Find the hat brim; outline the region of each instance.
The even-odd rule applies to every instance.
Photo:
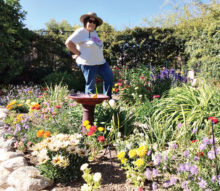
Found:
[[[91,17],[95,18],[98,22],[97,26],[98,26],[102,25],[103,21],[102,19],[96,16],[87,14],[85,14],[81,16],[80,19],[81,22],[84,23],[84,20],[89,17]]]

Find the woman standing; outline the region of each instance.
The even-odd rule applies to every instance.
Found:
[[[95,90],[96,76],[98,75],[102,78],[104,82],[103,87],[103,93],[108,95],[111,100],[112,87],[113,85],[113,74],[103,55],[103,44],[101,40],[100,40],[95,29],[103,23],[102,19],[97,16],[95,12],[90,12],[87,14],[85,14],[80,17],[80,21],[84,24],[84,27],[78,29],[70,36],[68,38],[65,43],[66,47],[74,54],[72,58],[76,59],[76,63],[80,66],[84,76],[86,82],[85,89],[86,94],[90,93],[94,93],[97,91]]]

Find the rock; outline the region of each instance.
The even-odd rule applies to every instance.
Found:
[[[40,175],[40,173],[36,168],[29,166],[25,166],[27,167],[21,167],[16,170],[9,175],[7,182],[10,185],[15,187],[17,191],[39,191],[53,184],[53,181]]]
[[[3,162],[9,159],[21,156],[25,156],[21,153],[15,152],[11,152],[9,151],[8,153],[8,151],[4,149],[0,149],[0,162]]]
[[[10,171],[16,170],[18,168],[23,166],[27,166],[27,163],[24,157],[20,156],[18,157],[12,158],[8,160],[1,163],[0,166],[5,168],[9,170]]]
[[[8,187],[8,188],[3,191],[18,191],[13,187]]]
[[[9,175],[11,172],[5,168],[4,167],[0,167],[0,173],[1,171],[0,176],[0,188],[6,188],[10,185],[7,184],[7,179]]]
[[[0,147],[1,148],[9,150],[7,151],[11,150],[13,145],[16,141],[14,138],[12,139],[7,140],[2,137],[0,137],[0,144],[1,142]]]

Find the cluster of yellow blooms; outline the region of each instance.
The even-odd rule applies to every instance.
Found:
[[[17,101],[15,100],[11,101],[6,107],[9,111],[10,110],[13,108],[22,106],[23,105],[19,103],[17,104],[16,105]]]
[[[136,160],[132,163],[139,168],[143,166],[145,163],[144,157],[147,155],[147,146],[143,145],[145,146],[140,146],[139,148],[130,150],[128,153],[129,160],[130,159]],[[122,165],[123,164],[127,164],[126,163],[128,159],[125,157],[126,155],[127,154],[124,151],[120,152],[117,156],[119,160],[121,160]]]

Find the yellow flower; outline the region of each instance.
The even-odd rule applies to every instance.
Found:
[[[140,157],[142,157],[146,156],[147,152],[147,146],[142,146],[140,147],[139,147],[137,151],[137,155]]]
[[[87,120],[86,119],[83,123],[83,127],[84,125],[85,127],[91,123]]]
[[[117,82],[116,84],[115,82],[114,86],[118,86]]]
[[[135,158],[133,157],[137,156],[137,150],[135,149],[131,150],[129,152],[129,158]]]
[[[32,94],[32,91],[28,91],[28,94]]]
[[[17,114],[17,122],[21,122],[23,120],[22,115],[23,117],[23,114],[19,114],[18,116]]]
[[[16,102],[16,100],[12,100],[14,101],[10,102],[10,105],[14,105]]]
[[[125,164],[127,162],[127,158],[122,158],[121,161],[122,164]]]
[[[134,166],[135,165],[139,168],[143,166],[145,163],[143,159],[141,158],[140,158],[134,162]]]
[[[104,128],[102,127],[98,127],[98,131],[102,132],[103,130],[104,132]]]
[[[123,150],[122,152],[120,152],[117,156],[120,161],[123,157],[124,159],[125,153]]]
[[[90,129],[91,125],[87,125],[86,128],[88,131]]]
[[[115,88],[112,88],[112,92],[116,91],[115,90]]]
[[[21,107],[23,105],[21,104],[17,104],[17,107]]]

